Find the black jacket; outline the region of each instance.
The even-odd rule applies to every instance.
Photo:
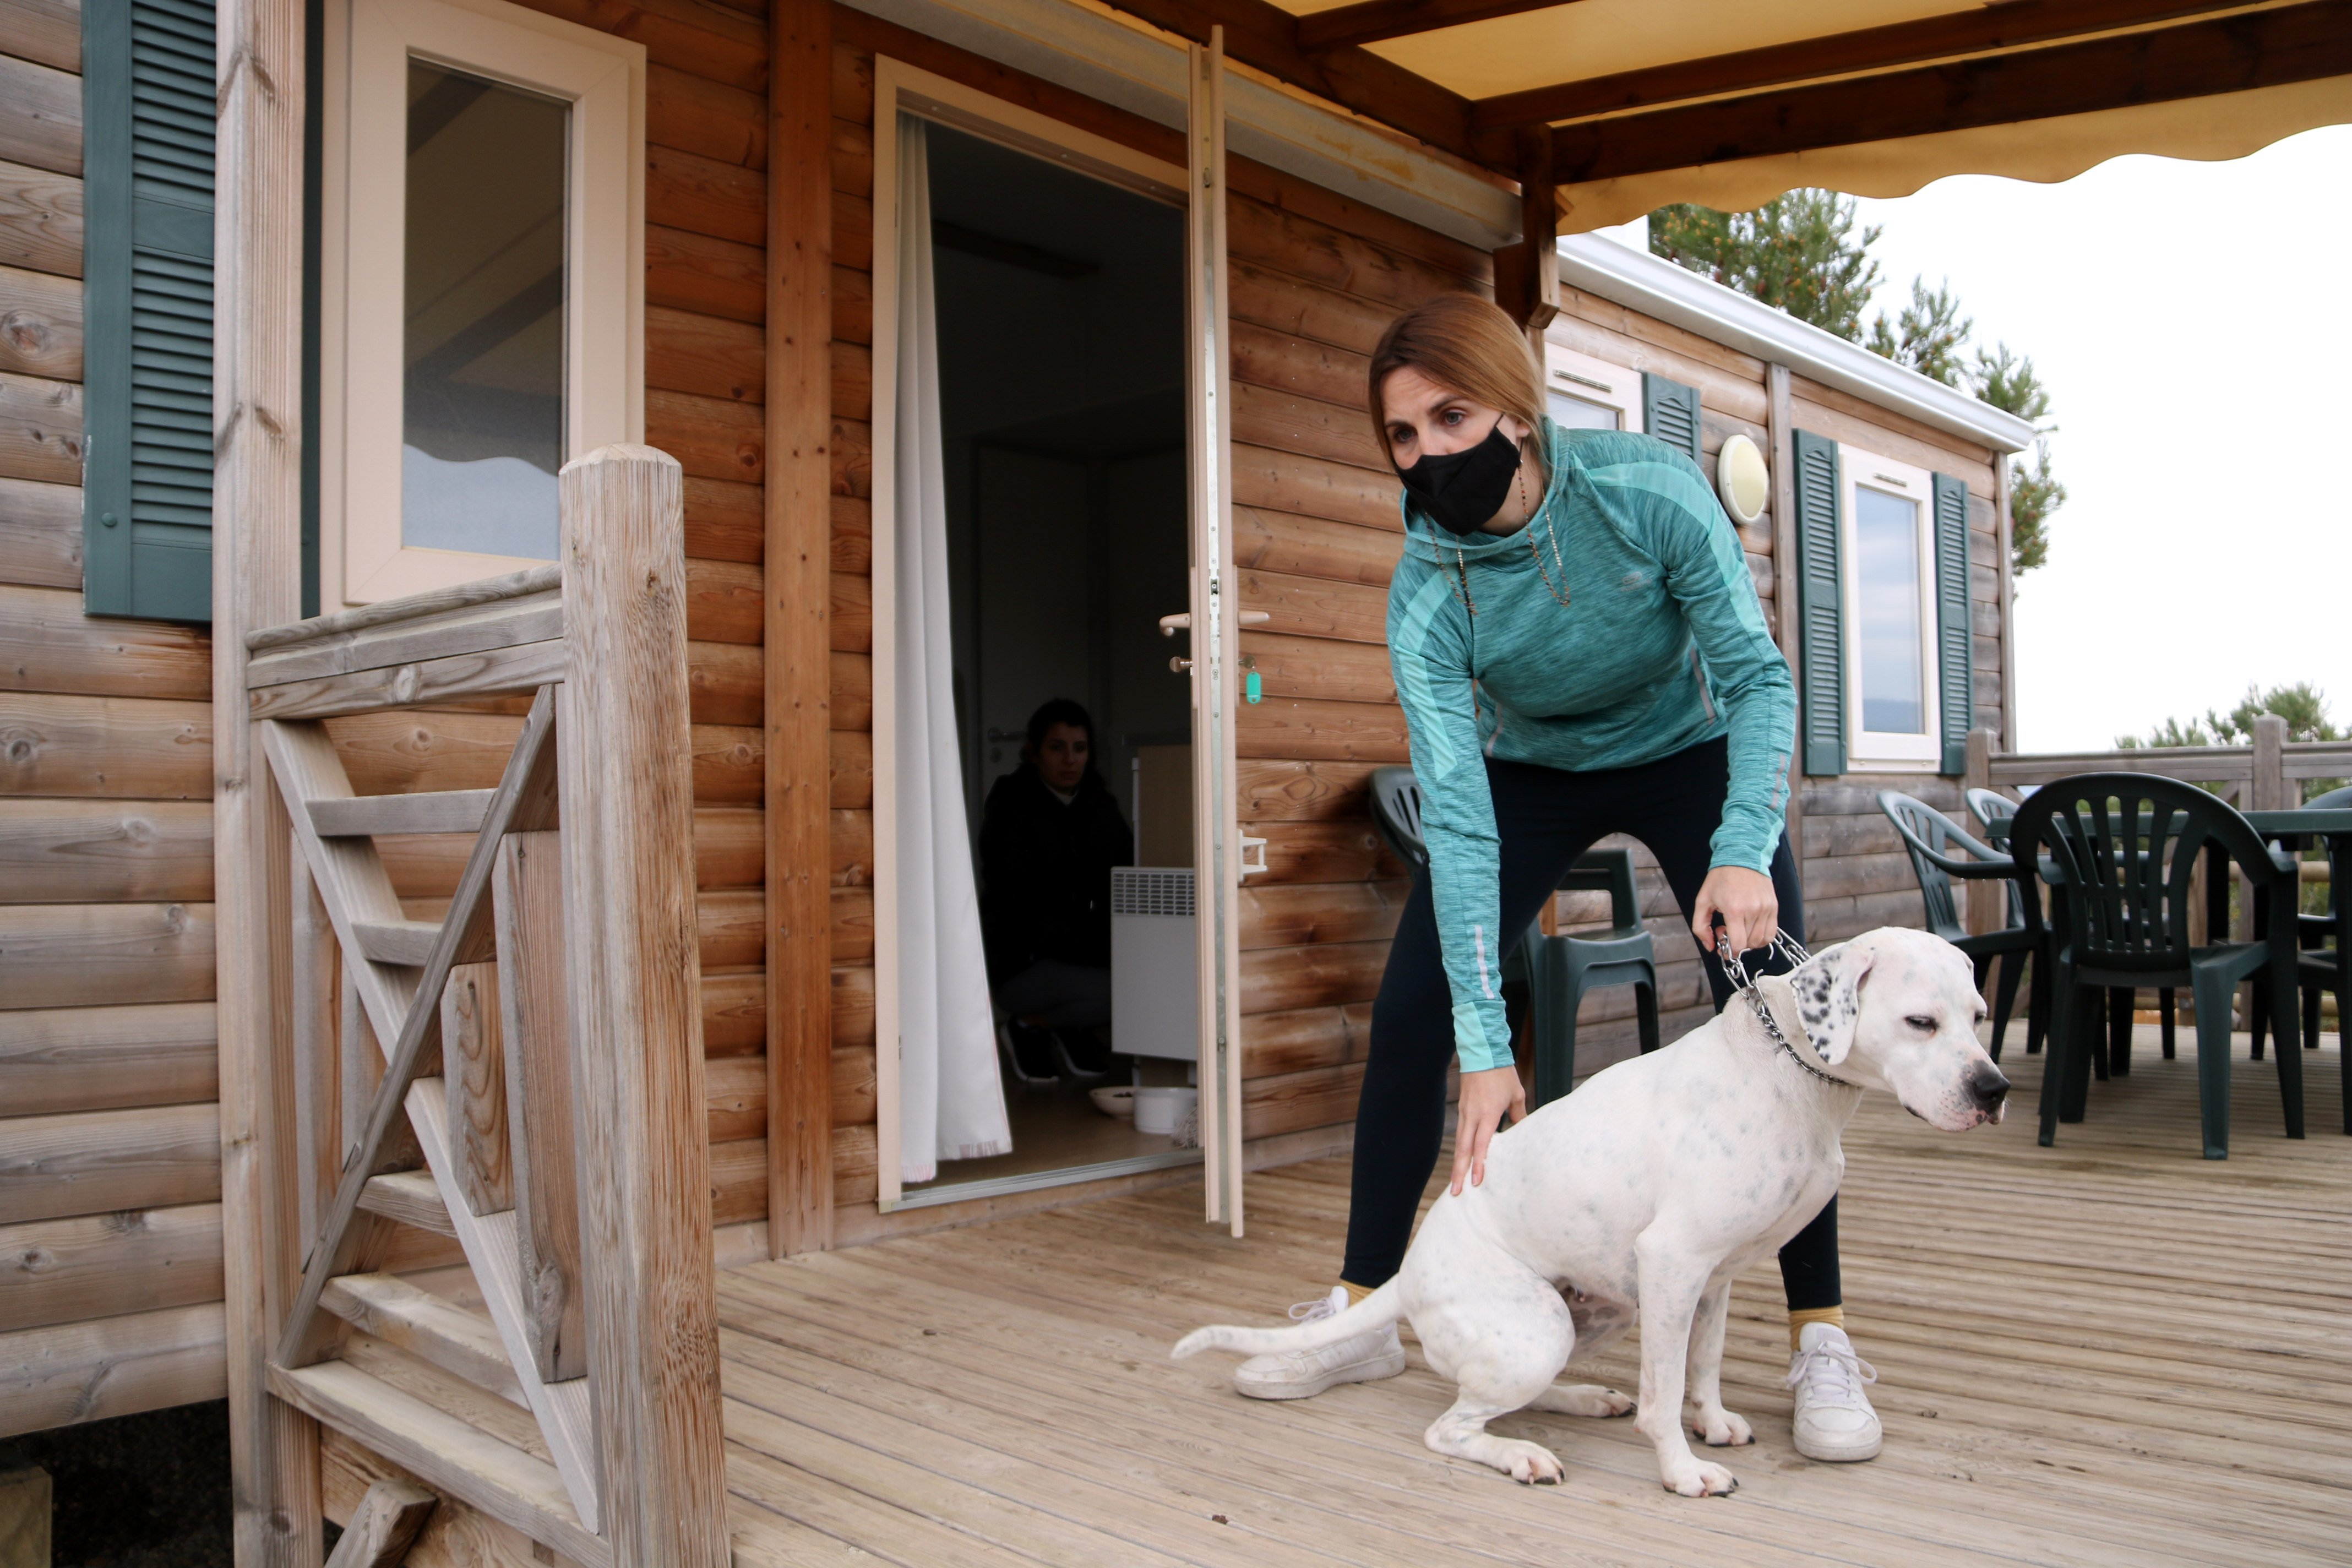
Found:
[[[1109,965],[1109,868],[1133,864],[1133,837],[1115,799],[1098,775],[1090,769],[1066,806],[1045,784],[1034,768],[1027,764],[998,780],[987,795],[980,837],[982,922],[992,983],[1001,984],[1045,958],[1097,968]]]

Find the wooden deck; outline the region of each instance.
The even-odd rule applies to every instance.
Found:
[[[2310,1139],[2284,1141],[2272,1064],[2238,1060],[2231,1160],[2198,1159],[2193,1061],[2162,1062],[2147,1037],[2132,1077],[2094,1088],[2092,1120],[2038,1149],[2032,1113],[2042,1059],[2011,1056],[2021,1115],[1964,1137],[1935,1133],[1874,1096],[1849,1134],[1843,1258],[1850,1326],[1878,1371],[1886,1452],[1869,1466],[1811,1465],[1790,1447],[1780,1282],[1767,1267],[1736,1290],[1725,1377],[1732,1405],[1755,1421],[1758,1444],[1727,1456],[1743,1486],[1731,1500],[1688,1501],[1661,1492],[1649,1449],[1629,1424],[1521,1415],[1497,1426],[1554,1446],[1570,1472],[1563,1487],[1530,1489],[1423,1449],[1419,1434],[1448,1395],[1416,1357],[1405,1376],[1288,1405],[1248,1403],[1228,1391],[1223,1357],[1171,1364],[1166,1350],[1181,1331],[1214,1319],[1265,1321],[1330,1279],[1345,1220],[1347,1164],[1333,1160],[1250,1177],[1250,1237],[1238,1243],[1199,1224],[1193,1185],[721,1275],[719,1289],[737,1563],[1106,1564],[1895,1563],[2305,1563],[2352,1562],[2352,1168],[2336,1047],[2305,1058]],[[1615,1353],[1597,1372],[1632,1389],[1633,1357]]]

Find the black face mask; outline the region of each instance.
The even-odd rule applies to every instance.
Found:
[[[1487,437],[1474,447],[1446,455],[1425,454],[1411,468],[1399,470],[1403,486],[1422,509],[1442,526],[1456,535],[1475,534],[1501,510],[1522,462],[1519,446],[1502,434],[1499,418]]]

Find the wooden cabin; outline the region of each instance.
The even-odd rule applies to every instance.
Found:
[[[728,1542],[710,1270],[1201,1180],[1207,1219],[1244,1236],[1247,1173],[1347,1151],[1371,999],[1405,883],[1367,819],[1369,771],[1408,759],[1381,636],[1399,511],[1362,412],[1365,354],[1395,311],[1446,289],[1494,294],[1539,337],[1562,416],[1658,434],[1714,472],[1736,436],[1765,455],[1770,492],[1739,533],[1805,702],[1795,833],[1817,940],[1919,916],[1909,871],[1873,803],[1891,784],[1951,807],[1961,771],[2014,712],[2003,458],[2031,438],[2021,423],[1650,257],[1580,233],[1682,198],[1737,205],[1806,182],[1869,190],[1965,168],[2060,177],[2123,149],[2225,154],[2352,113],[2326,3],[2131,35],[2158,63],[2079,34],[2155,22],[2085,12],[2011,37],[1963,12],[1689,60],[1655,37],[1618,48],[1626,68],[1545,96],[1445,87],[1444,28],[1539,7],[1363,5],[1297,18],[1270,6],[1043,0],[0,0],[0,1434],[229,1394],[235,1419],[241,1562],[317,1562],[320,1519],[380,1521],[422,1479],[488,1562],[717,1563]],[[1015,1132],[1013,1154],[934,1161],[904,1139],[936,884],[910,879],[929,802],[971,830],[1034,702],[1085,697],[1149,863],[1182,874],[1184,1045],[1153,1060],[1158,1083],[1196,1078],[1202,1147]],[[1911,503],[1915,725],[1864,722],[1855,520]],[[1673,1033],[1703,1017],[1699,973],[1655,877],[1644,879]],[[1862,100],[1959,58],[1990,89],[1971,105]],[[1586,1070],[1632,1048],[1616,996],[1589,1002]],[[1753,118],[1780,100],[1811,104],[1807,131]]]

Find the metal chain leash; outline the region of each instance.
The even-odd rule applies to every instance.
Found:
[[[1801,1068],[1821,1081],[1849,1088],[1857,1086],[1823,1071],[1793,1047],[1780,1026],[1738,954],[1731,949],[1727,931],[1717,935],[1717,954],[1727,974],[1750,1005],[1768,1037]],[[1802,944],[1783,931],[1777,931],[1767,949],[1788,958],[1792,968],[1809,960],[1811,955]]]

